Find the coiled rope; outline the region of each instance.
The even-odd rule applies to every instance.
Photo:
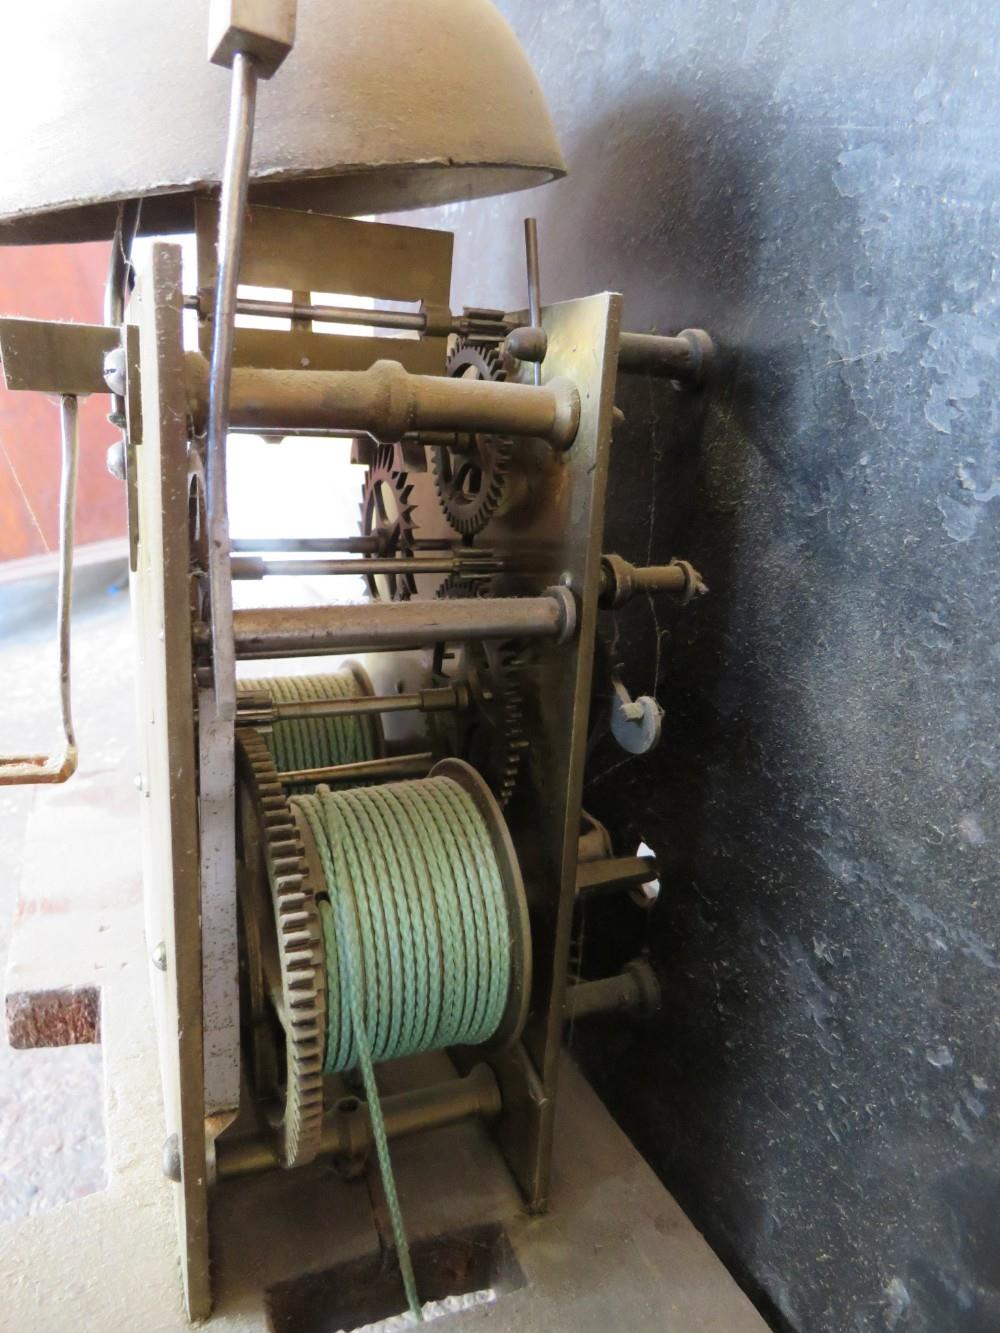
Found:
[[[453,1045],[480,1045],[495,1034],[505,1013],[511,982],[511,926],[502,875],[486,821],[469,794],[454,779],[444,776],[344,791],[319,786],[313,794],[292,798],[313,834],[325,878],[326,896],[319,897],[327,964],[328,999],[325,1073],[335,1073],[360,1066],[368,1101],[374,1140],[407,1297],[416,1319],[421,1316],[373,1068],[375,1063]]]
[[[381,751],[380,723],[376,715],[347,716],[276,721],[265,739],[279,772],[362,761],[377,758]],[[338,671],[319,675],[276,677],[239,681],[239,692],[268,691],[275,703],[322,702],[359,697],[367,693],[363,677],[348,666]]]

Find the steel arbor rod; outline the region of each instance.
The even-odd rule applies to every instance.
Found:
[[[276,560],[241,556],[232,559],[232,575],[234,579],[258,579],[273,576],[405,575],[432,575],[449,574],[461,568],[475,569],[470,561],[463,561],[451,556],[436,558],[401,558],[309,559]]]
[[[524,219],[524,224],[530,323],[533,328],[541,328],[541,307],[539,251],[537,231],[537,221],[533,216]],[[532,367],[533,381],[536,386],[540,384],[541,366],[536,361]]]
[[[423,332],[427,328],[428,318],[425,312],[391,311],[300,302],[286,302],[240,297],[236,303],[236,314],[258,317],[283,318],[304,321],[331,322],[359,326]],[[197,310],[200,316],[204,313],[197,294],[187,294],[184,298],[184,308]]]
[[[232,538],[231,547],[234,552],[259,553],[298,552],[309,553],[351,553],[376,556],[383,553],[383,547],[377,535],[366,536],[305,538]],[[411,541],[414,550],[450,550],[455,544],[455,538],[417,538]]]
[[[446,600],[417,600],[393,603],[369,603],[239,610],[234,615],[234,642],[238,658],[396,650],[468,639],[552,639],[564,643],[576,630],[576,607],[571,594],[564,588],[555,588],[538,597]],[[194,631],[196,645],[208,641],[204,625]]]
[[[240,725],[270,725],[276,722],[409,711],[433,712],[446,711],[460,711],[468,706],[468,690],[463,686],[446,686],[385,696],[363,695],[327,700],[306,700],[291,702],[258,702],[256,698],[245,707],[241,700],[238,715]]]
[[[278,772],[278,781],[286,785],[311,784],[323,782],[349,782],[354,783],[385,779],[396,780],[427,776],[435,762],[435,756],[430,752],[421,752],[408,755],[388,757],[306,769]]]

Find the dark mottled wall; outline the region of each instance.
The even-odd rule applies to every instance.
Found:
[[[704,572],[712,595],[689,611],[636,603],[618,615],[618,651],[633,692],[655,691],[667,714],[656,756],[629,760],[603,741],[592,758],[586,799],[629,851],[643,836],[664,862],[663,900],[651,919],[625,904],[588,909],[584,955],[588,968],[613,967],[647,944],[666,988],[663,1015],[645,1030],[604,1022],[573,1034],[584,1064],[623,1124],[775,1323],[795,1329],[960,1333],[1000,1328],[1000,1066],[998,1062],[998,675],[1000,671],[1000,457],[997,398],[1000,343],[1000,66],[996,7],[971,0],[810,4],[795,0],[690,0],[686,3],[500,0],[537,68],[566,148],[572,176],[557,187],[426,215],[459,233],[457,302],[523,304],[520,218],[538,214],[546,300],[608,288],[625,291],[628,328],[667,331],[702,323],[724,349],[716,383],[702,400],[685,400],[663,383],[623,382],[618,399],[629,420],[615,437],[607,547],[641,562],[685,555]]]

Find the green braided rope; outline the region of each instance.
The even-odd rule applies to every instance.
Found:
[[[415,1315],[420,1316],[408,1246],[397,1196],[374,1073],[373,1064],[451,1045],[477,1045],[491,1038],[505,1013],[511,980],[511,931],[501,873],[487,826],[469,794],[452,778],[432,778],[336,792],[322,785],[312,794],[292,798],[310,826],[322,865],[328,897],[320,899],[327,967],[328,997],[325,1073],[335,1073],[360,1066],[370,1109],[373,1135],[408,1300]]]
[[[379,731],[375,715],[354,716],[300,719],[275,722],[266,741],[279,772],[376,759],[379,753]],[[250,679],[239,682],[239,691],[268,690],[275,703],[294,703],[308,701],[329,701],[360,696],[364,691],[350,668],[327,674]]]

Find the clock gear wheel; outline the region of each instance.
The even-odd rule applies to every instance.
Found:
[[[432,453],[432,465],[436,489],[443,512],[454,530],[466,538],[474,536],[484,528],[504,500],[512,450],[510,438],[487,434],[458,434],[455,446],[437,446]],[[507,379],[503,359],[498,347],[460,338],[447,360],[446,372],[449,377],[501,381]]]
[[[452,648],[442,644],[435,650],[434,674],[443,681],[463,680],[468,686],[471,707],[448,721],[455,752],[474,766],[488,782],[501,808],[508,803],[516,787],[523,755],[528,745],[525,733],[523,699],[520,678],[524,663],[520,644],[514,640],[469,640]],[[461,578],[451,575],[442,584],[436,596],[444,598],[479,596],[489,586],[486,579]]]
[[[279,1159],[284,1167],[302,1166],[314,1160],[321,1143],[323,1112],[323,1067],[326,1027],[326,974],[321,921],[295,819],[262,734],[251,728],[238,728],[236,743],[238,786],[238,854],[237,875],[241,941],[242,1005],[250,1040],[251,1073],[258,1091],[269,1108]]]
[[[360,514],[360,527],[362,536],[375,536],[378,540],[378,558],[408,558],[413,556],[415,524],[413,520],[414,507],[411,502],[412,488],[407,472],[397,467],[397,450],[392,446],[379,446],[367,470],[363,487]],[[406,573],[381,575],[363,574],[363,561],[360,567],[372,599],[400,601],[409,599],[416,591],[414,575]]]

